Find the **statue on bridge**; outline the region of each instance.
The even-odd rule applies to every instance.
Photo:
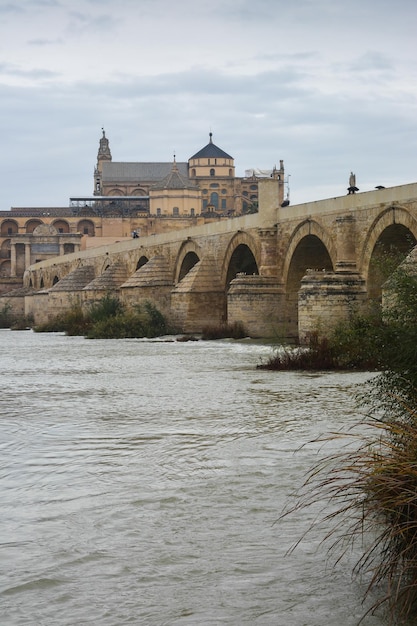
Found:
[[[352,171],[350,174],[349,180],[348,195],[356,193],[356,192],[360,190],[356,187],[356,177],[354,173]]]

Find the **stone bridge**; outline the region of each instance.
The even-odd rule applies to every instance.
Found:
[[[293,206],[279,207],[277,181],[267,179],[259,185],[259,212],[210,224],[77,252],[32,265],[24,274],[25,312],[34,314],[35,321],[41,321],[67,308],[75,302],[85,303],[98,299],[110,289],[129,305],[151,299],[183,333],[199,333],[204,326],[242,321],[251,336],[304,339],[308,332],[319,327],[326,328],[336,320],[347,316],[352,309],[365,306],[368,301],[380,297],[381,285],[376,258],[379,252],[395,249],[405,252],[411,249],[417,242],[417,183],[387,188]]]

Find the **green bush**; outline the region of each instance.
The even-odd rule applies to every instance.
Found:
[[[320,337],[318,333],[311,333],[309,340],[309,345],[305,348],[286,346],[280,346],[276,348],[266,362],[259,364],[256,368],[261,369],[281,371],[286,370],[318,370],[341,369],[330,342],[326,337]]]
[[[108,293],[98,301],[90,304],[87,315],[93,324],[121,314],[125,311],[125,307],[119,299],[110,293]]]
[[[247,337],[248,334],[242,322],[238,321],[231,323],[223,323],[215,325],[207,325],[203,327],[202,332],[202,340],[213,340],[225,338],[241,339]]]
[[[0,311],[0,328],[10,328],[10,327],[13,322],[13,317],[11,313],[11,305],[7,302]]]
[[[91,321],[87,315],[83,311],[79,305],[74,305],[67,311],[60,314],[47,322],[34,327],[34,332],[64,332],[70,336],[82,336],[87,333],[91,325]]]
[[[357,317],[338,327],[331,339],[339,363],[343,361],[357,367],[373,361],[380,369],[380,373],[363,386],[358,396],[359,406],[366,409],[368,418],[354,437],[355,451],[326,458],[310,472],[292,511],[328,499],[333,509],[326,519],[333,519],[332,548],[340,551],[335,555],[338,560],[352,541],[358,540],[365,549],[355,568],[357,572],[370,576],[367,590],[380,594],[371,611],[382,605],[387,606],[390,624],[416,623],[417,607],[417,278],[401,268],[389,279],[393,296],[388,310],[376,317]],[[371,539],[371,543],[363,542],[364,535]]]
[[[152,303],[146,302],[142,305],[136,305],[128,310],[117,298],[111,295],[106,295],[101,300],[91,304],[87,311],[83,311],[80,305],[75,305],[69,310],[59,315],[47,323],[38,326],[34,329],[38,332],[64,332],[68,335],[79,335],[94,339],[145,337],[154,337],[168,332],[164,317]]]

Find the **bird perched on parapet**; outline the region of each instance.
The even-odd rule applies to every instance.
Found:
[[[374,188],[378,190],[385,189],[385,187],[381,185],[378,185]]]
[[[290,205],[290,201],[288,198],[286,199],[282,202],[280,206],[283,207],[289,206]]]

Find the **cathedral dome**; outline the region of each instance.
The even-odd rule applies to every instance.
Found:
[[[214,158],[233,159],[233,157],[228,154],[221,149],[212,142],[212,134],[210,131],[209,137],[210,135],[210,140],[208,144],[190,158],[190,160],[197,159]]]

